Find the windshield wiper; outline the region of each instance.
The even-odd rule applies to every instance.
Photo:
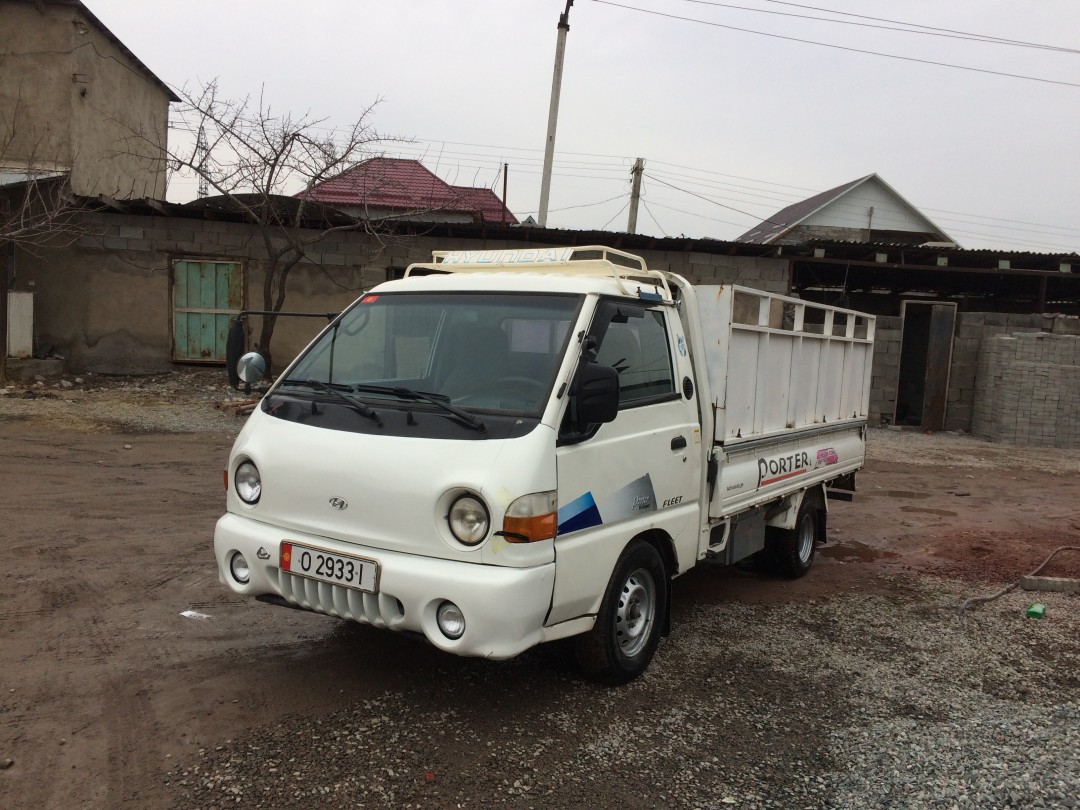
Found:
[[[357,390],[352,386],[326,383],[315,379],[299,380],[289,379],[284,381],[287,384],[300,385],[305,386],[331,394],[341,400],[362,416],[376,422],[378,426],[382,426],[381,419],[374,409],[363,402],[347,395],[344,391],[350,391]]]
[[[478,432],[486,432],[486,425],[482,419],[449,403],[449,398],[444,395],[417,391],[411,388],[358,384],[352,388],[358,391],[367,391],[373,393],[387,393],[392,394],[400,398],[430,403],[455,416],[465,424]]]

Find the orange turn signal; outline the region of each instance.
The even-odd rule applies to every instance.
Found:
[[[504,517],[502,535],[508,543],[526,543],[555,538],[557,529],[557,511],[539,515],[526,517],[513,517],[508,515]]]

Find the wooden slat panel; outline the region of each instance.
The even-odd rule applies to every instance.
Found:
[[[174,264],[173,281],[175,360],[224,361],[225,347],[231,314],[240,311],[243,305],[243,282],[240,263],[215,261],[178,261]]]

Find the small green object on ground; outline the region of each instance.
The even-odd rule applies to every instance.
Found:
[[[1045,611],[1045,605],[1041,603],[1033,603],[1027,610],[1026,614],[1028,618],[1036,618],[1040,619],[1044,617]]]

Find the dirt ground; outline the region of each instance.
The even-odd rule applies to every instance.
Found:
[[[446,657],[412,641],[296,611],[280,610],[235,597],[218,583],[212,556],[212,529],[223,508],[222,469],[238,422],[224,417],[219,432],[128,432],[90,421],[77,397],[67,412],[0,408],[0,485],[6,581],[0,597],[0,775],[0,804],[14,808],[167,807],[183,805],[168,777],[205,750],[218,747],[256,727],[271,726],[292,715],[319,716],[404,686],[421,689]],[[959,581],[973,595],[996,589],[1032,569],[1059,545],[1080,545],[1079,466],[1069,453],[992,446],[966,439],[875,432],[856,503],[831,505],[829,536],[810,575],[799,581],[776,581],[747,570],[699,569],[676,581],[674,600],[680,612],[718,601],[761,603],[816,601],[852,592],[895,593],[905,576],[931,574]],[[1044,574],[1080,578],[1080,554],[1063,554]],[[552,668],[570,667],[553,653]]]

